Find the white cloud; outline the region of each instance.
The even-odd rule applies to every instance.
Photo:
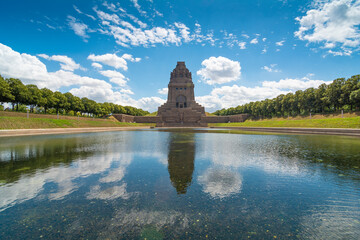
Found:
[[[343,50],[335,51],[329,50],[328,53],[333,55],[336,56],[350,56],[352,53],[352,51],[348,49],[341,49]]]
[[[73,5],[74,8],[76,12],[79,12],[77,13],[82,14],[92,19],[92,20],[96,20],[96,18],[94,16],[84,13],[80,10],[79,9],[77,6]]]
[[[262,69],[267,71],[269,72],[273,72],[278,73],[276,72],[281,72],[280,70],[275,68],[277,65],[278,64],[272,64],[269,66],[263,66]]]
[[[264,48],[261,53],[264,54],[268,51],[266,50],[268,49]]]
[[[51,60],[60,62],[61,69],[68,71],[73,71],[77,69],[84,69],[79,65],[81,64],[77,64],[72,58],[62,55],[57,55],[49,56],[45,54],[38,54],[38,56],[43,58],[47,60]]]
[[[283,46],[283,45],[285,41],[286,40],[283,40],[275,43],[277,44],[275,45],[279,46]]]
[[[108,70],[104,71],[100,71],[99,73],[109,78],[110,82],[112,82],[122,87],[125,86],[128,80],[122,73],[115,71],[111,70]]]
[[[141,21],[137,18],[134,16],[130,14],[126,14],[126,16],[127,16],[136,23],[142,28],[146,28],[147,26],[147,24]]]
[[[262,84],[263,87],[274,88],[285,90],[290,90],[294,91],[299,90],[304,90],[311,87],[315,88],[324,83],[329,84],[333,81],[313,80],[312,80],[307,77],[304,77],[300,79],[292,79],[290,78],[282,79],[276,82],[277,81],[264,81]]]
[[[152,111],[165,102],[165,100],[157,97],[149,97],[136,100],[129,96],[134,93],[126,88],[114,91],[111,85],[105,81],[75,74],[73,72],[61,70],[54,72],[48,72],[46,65],[40,61],[37,57],[25,53],[21,54],[13,50],[9,47],[0,43],[0,73],[5,77],[10,77],[19,78],[25,84],[35,84],[40,88],[46,87],[54,91],[58,90],[62,87],[74,87],[69,92],[81,98],[86,97],[99,102],[111,102],[126,106],[132,106]],[[118,84],[123,84],[129,80],[121,74],[115,71],[102,71],[103,75],[111,79]]]
[[[328,42],[324,44],[324,48],[332,48],[336,47],[336,44],[332,42]]]
[[[210,57],[209,59],[205,59],[202,63],[203,68],[197,71],[197,75],[201,76],[202,80],[206,83],[210,85],[227,83],[233,81],[239,80],[241,73],[241,69],[240,62],[231,60],[224,57],[220,56],[218,57]]]
[[[114,37],[116,39],[116,43],[122,46],[127,47],[130,45],[137,46],[141,45],[146,47],[151,46],[155,44],[161,44],[166,45],[170,43],[178,45],[181,43],[181,37],[177,36],[176,31],[170,28],[168,29],[161,27],[155,27],[151,29],[145,30],[131,26],[125,22],[121,22],[124,24],[125,28],[120,27],[116,26],[109,26],[110,32]]]
[[[93,9],[97,14],[100,19],[104,21],[105,19],[105,21],[109,21],[115,23],[117,25],[121,24],[120,23],[120,19],[119,16],[114,13],[113,14],[109,14],[97,9],[95,6]]]
[[[162,16],[164,15],[155,9],[154,10],[155,14],[160,17],[164,17]]]
[[[48,72],[46,65],[40,61],[37,57],[25,53],[21,54],[13,50],[9,47],[0,43],[0,70],[1,74],[7,77],[13,77],[21,79],[25,84],[36,84],[41,88],[45,87],[49,88],[53,90],[58,90],[60,87],[76,85],[87,86],[96,86],[99,88],[104,88],[111,87],[111,85],[105,81],[88,77],[83,77],[68,71],[61,70],[54,72]]]
[[[141,7],[138,3],[138,0],[130,0],[134,5],[134,6],[138,11],[141,15],[146,15],[146,12],[142,10],[141,11]]]
[[[329,85],[332,81],[313,80],[309,79],[310,75],[302,78],[296,79],[287,78],[276,81],[266,81],[262,82],[261,86],[250,87],[246,87],[237,85],[229,86],[223,86],[218,88],[214,88],[209,95],[201,96],[195,98],[201,104],[206,107],[206,111],[214,111],[218,109],[233,107],[247,103],[266,99],[270,99],[275,97],[281,94],[286,94],[290,92],[294,92],[297,90],[303,90],[311,87],[315,88],[324,83]]]
[[[71,16],[68,16],[68,23],[70,27],[75,33],[77,35],[82,37],[84,41],[88,41],[86,39],[90,37],[87,34],[88,26],[85,24],[81,22],[80,22],[75,18]]]
[[[195,98],[201,104],[206,107],[206,111],[214,111],[218,109],[233,107],[247,103],[253,101],[263,100],[263,99],[276,97],[277,95],[286,93],[288,92],[276,88],[262,87],[257,86],[255,87],[247,87],[236,85],[231,86],[223,86],[218,88],[214,88],[209,95],[201,96]]]
[[[115,54],[110,54],[98,55],[90,54],[88,57],[88,59],[96,62],[100,62],[106,65],[113,67],[117,69],[122,69],[126,71],[128,69],[126,60],[123,57],[119,57]]]
[[[103,66],[100,64],[95,62],[91,64],[92,66],[93,67],[98,69],[102,69]]]
[[[239,42],[239,44],[238,44],[241,50],[242,49],[246,49],[246,42]]]
[[[158,97],[146,97],[139,99],[134,105],[141,108],[145,110],[151,111],[157,110],[157,108],[166,102],[166,100]]]
[[[121,14],[121,18],[117,14],[112,11],[111,15],[95,8],[94,9],[100,19],[101,28],[98,29],[99,33],[113,36],[117,44],[124,47],[136,46],[153,47],[157,44],[167,45],[170,44],[181,45],[183,41],[186,43],[194,41],[198,43],[209,42],[213,47],[218,39],[214,39],[213,31],[210,31],[206,34],[201,34],[201,26],[197,22],[193,31],[187,26],[184,23],[178,22],[171,24],[166,23],[167,27],[157,26],[149,28],[147,24],[141,21],[133,15],[126,13]],[[128,17],[131,21],[127,21],[124,17]],[[109,7],[113,10],[113,5]],[[134,3],[138,4],[136,0]]]
[[[124,54],[123,53],[122,58],[128,60],[132,62],[137,62],[141,61],[141,58],[132,58],[134,57],[130,54]]]
[[[267,39],[268,38],[263,38],[262,40],[264,43]]]
[[[185,42],[188,42],[192,40],[189,35],[190,35],[189,29],[185,24],[181,23],[175,22],[175,26],[180,30],[181,35]]]
[[[324,42],[327,47],[331,46],[335,47],[335,45],[329,45],[329,43],[338,43],[348,47],[356,47],[360,45],[360,34],[359,30],[360,20],[360,0],[334,0],[330,1],[321,1],[314,5],[314,8],[306,12],[305,16],[295,18],[300,24],[299,30],[294,33],[299,39],[311,42]]]
[[[163,95],[167,95],[168,93],[168,88],[161,88],[163,89],[158,89],[158,93]]]
[[[250,36],[246,34],[242,34],[243,37],[247,39],[251,38],[250,37]]]
[[[74,88],[69,91],[76,96],[83,97],[87,97],[96,101],[103,102],[111,102],[125,106],[131,106],[143,109],[149,111],[156,111],[159,106],[167,101],[158,97],[144,97],[137,100],[133,99],[130,95],[129,91],[125,90],[115,91],[110,87],[104,88],[83,86],[79,88]]]
[[[253,39],[249,42],[252,44],[257,44],[258,43],[258,39],[256,38]]]
[[[46,24],[47,27],[54,30],[56,29],[56,27],[49,25],[51,24]]]
[[[129,89],[121,89],[120,92],[126,94],[132,95],[135,93],[133,92]]]
[[[120,11],[124,13],[126,11],[122,8],[121,8],[119,3],[118,2],[116,7],[115,4],[111,3],[107,3],[107,2],[106,0],[103,4],[103,6],[104,6],[109,10],[115,12],[116,12]]]

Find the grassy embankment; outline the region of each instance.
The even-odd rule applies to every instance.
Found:
[[[336,115],[334,114],[326,115],[322,115],[318,114],[313,116],[310,120],[309,116],[305,117],[285,118],[277,118],[261,120],[254,121],[250,120],[240,123],[225,123],[209,124],[209,126],[216,127],[283,127],[316,128],[360,128],[360,113],[359,112],[355,113],[348,113],[343,115],[343,118],[340,114]]]
[[[59,116],[58,120],[56,115],[30,114],[29,118],[27,118],[26,113],[6,112],[0,112],[0,129],[29,129],[52,128],[77,128],[100,127],[128,127],[149,126],[153,126],[153,124],[127,123],[118,122],[117,120],[113,119],[102,119],[83,117],[76,118],[78,117]]]

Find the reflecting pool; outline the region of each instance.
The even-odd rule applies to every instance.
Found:
[[[360,138],[334,136],[267,134],[211,129],[155,129],[148,130],[0,138],[0,239],[164,239],[341,239],[357,239],[360,234]]]

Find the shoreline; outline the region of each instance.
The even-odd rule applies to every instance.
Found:
[[[133,130],[140,129],[144,129],[151,128],[148,126],[141,126],[137,127],[99,127],[77,128],[55,128],[33,129],[8,129],[0,130],[0,138],[3,137],[29,136],[38,135],[62,134],[86,133],[99,132],[118,131]]]
[[[328,135],[332,135],[353,136],[360,137],[360,129],[350,128],[299,128],[279,127],[212,127],[210,128],[225,129],[229,129],[246,131],[267,132],[285,133],[306,134],[311,134]]]
[[[0,130],[0,138],[3,137],[29,136],[38,135],[65,134],[87,133],[98,132],[121,131],[143,129],[149,129],[153,127],[147,126],[140,126],[138,127],[99,127],[77,128],[54,128],[32,129],[8,129]],[[223,129],[236,130],[262,132],[285,133],[292,134],[290,133],[299,134],[309,134],[332,135],[336,135],[351,136],[360,137],[360,129],[348,128],[300,128],[278,127],[200,127],[200,128]],[[169,128],[194,128],[192,127],[166,127]],[[156,129],[164,129],[161,127],[154,127]]]

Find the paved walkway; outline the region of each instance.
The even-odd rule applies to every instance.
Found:
[[[145,127],[105,127],[83,128],[59,128],[37,129],[27,129],[5,130],[0,130],[0,137],[21,136],[36,135],[57,134],[68,134],[75,133],[96,132],[117,131],[133,130],[138,129],[151,128],[147,126],[143,126]]]
[[[146,129],[151,127],[145,126],[141,127],[107,127],[85,128],[59,128],[37,129],[27,129],[5,130],[0,130],[0,137],[23,136],[37,135],[56,134],[68,134],[77,133],[96,132],[117,131],[121,131],[141,129]],[[360,137],[360,129],[331,128],[281,128],[277,127],[272,128],[260,127],[213,127],[219,129],[232,129],[246,131],[272,132],[284,133],[305,134],[321,134],[334,135],[355,136]]]

